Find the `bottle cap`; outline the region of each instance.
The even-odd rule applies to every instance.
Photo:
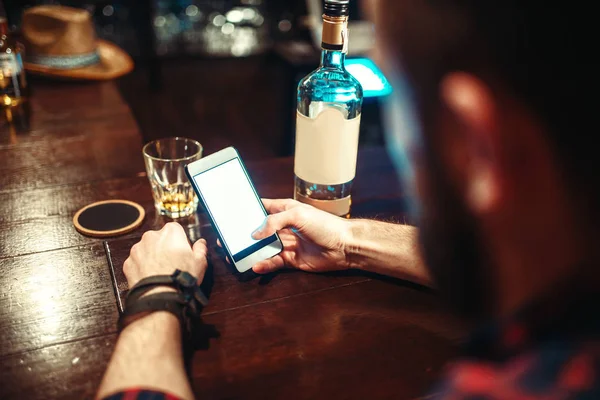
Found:
[[[350,0],[324,0],[324,14],[329,16],[336,17],[342,17],[349,16],[349,4]]]

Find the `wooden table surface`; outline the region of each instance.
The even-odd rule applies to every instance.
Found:
[[[143,228],[128,235],[108,241],[115,261],[120,264],[144,230],[160,228],[167,220],[155,214],[141,154],[142,139],[127,104],[122,99],[113,83],[45,85],[38,87],[32,100],[31,132],[18,134],[8,133],[6,123],[0,129],[0,398],[92,398],[117,340],[116,327],[118,312],[102,240],[83,237],[72,226],[72,215],[81,207],[98,200],[122,198],[140,202],[148,212]],[[463,330],[440,305],[434,294],[402,282],[357,273],[318,275],[290,272],[244,282],[238,280],[213,252],[211,304],[204,311],[204,322],[213,326],[220,335],[193,356],[192,380],[198,399],[218,399],[419,398],[435,380],[446,360],[454,354]],[[355,216],[402,219],[402,196],[391,163],[382,149],[371,149],[360,152],[353,211]],[[266,197],[289,197],[292,193],[293,159],[271,159],[248,165],[260,194]],[[200,214],[186,225],[192,235],[214,238],[205,216]]]

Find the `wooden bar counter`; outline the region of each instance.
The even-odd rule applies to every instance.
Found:
[[[5,121],[0,124],[0,140],[0,399],[93,398],[117,338],[118,310],[103,241],[79,235],[72,225],[72,215],[80,208],[95,201],[120,198],[139,202],[148,212],[143,227],[127,236],[108,240],[114,263],[121,263],[144,230],[160,228],[167,220],[156,216],[141,154],[142,138],[128,105],[123,101],[114,83],[48,84],[38,86],[31,101],[30,132],[10,132]],[[286,272],[242,282],[235,277],[214,251],[214,236],[206,218],[201,212],[188,227],[210,240],[213,282],[209,305],[204,311],[204,323],[212,325],[219,334],[193,356],[191,374],[198,399],[268,399],[421,398],[438,376],[445,362],[455,353],[462,331],[431,292],[402,282],[358,273],[313,275],[297,272]],[[361,151],[354,200],[354,216],[401,220],[403,208],[401,188],[384,149],[376,148]],[[263,197],[291,197],[293,186],[293,159],[285,158],[249,163],[250,171]]]

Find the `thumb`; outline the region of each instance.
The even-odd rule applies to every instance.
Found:
[[[254,239],[258,240],[266,238],[285,228],[298,228],[301,222],[298,217],[298,213],[293,208],[292,210],[281,212],[281,213],[269,215],[265,220],[262,226],[255,231],[252,236]]]

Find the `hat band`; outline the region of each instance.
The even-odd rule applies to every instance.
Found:
[[[61,69],[72,69],[84,67],[97,64],[100,62],[100,58],[97,52],[95,51],[90,53],[75,55],[63,55],[59,56],[55,55],[27,55],[27,62],[52,68]]]

